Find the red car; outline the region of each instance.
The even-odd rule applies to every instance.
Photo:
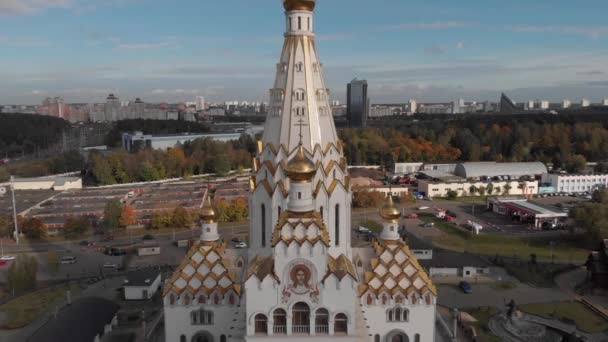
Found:
[[[455,219],[454,217],[447,215],[446,216],[445,214],[444,219],[449,222],[453,222]]]
[[[415,213],[411,213],[413,214],[410,214],[406,217],[409,219],[418,219],[419,216]]]

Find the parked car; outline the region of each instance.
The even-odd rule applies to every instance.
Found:
[[[88,246],[89,244],[90,243],[86,240],[83,240],[79,242],[79,245],[82,246]]]
[[[241,239],[236,237],[234,238],[233,239],[232,237],[231,242],[237,244],[235,243],[240,243],[241,241]]]
[[[150,234],[147,234],[143,236],[142,239],[145,240],[154,240],[155,238],[154,236]]]
[[[472,293],[472,289],[469,283],[465,281],[461,281],[459,284],[459,288],[464,292],[462,293],[470,294]]]
[[[2,255],[4,256],[0,257],[0,261],[6,261],[4,262],[11,261],[15,260],[16,257],[12,255]]]
[[[115,247],[106,247],[104,251],[104,254],[112,256],[117,256],[126,255],[127,253],[127,251],[123,249]]]
[[[406,217],[409,219],[417,219],[420,217],[415,213],[411,213],[413,214],[410,214]]]
[[[242,249],[247,248],[247,244],[244,242],[240,242],[235,244],[235,248]]]
[[[61,258],[60,261],[61,264],[75,264],[77,261],[76,257],[72,256],[65,256]]]
[[[416,209],[421,210],[426,210],[430,208],[427,206],[421,206]]]
[[[428,223],[424,223],[423,226],[423,227],[428,228],[434,227],[434,223],[432,222],[426,222]]]

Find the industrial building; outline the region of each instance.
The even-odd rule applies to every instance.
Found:
[[[568,213],[558,209],[545,206],[538,203],[532,202],[524,198],[503,198],[491,197],[487,199],[487,205],[488,209],[498,214],[506,216],[512,220],[525,224],[529,224],[532,229],[539,229],[543,228],[550,229],[554,229],[558,227],[560,223],[568,218]]]
[[[524,162],[508,163],[486,162],[465,162],[457,165],[454,172],[458,176],[467,179],[476,179],[500,177],[517,178],[524,176],[536,177],[547,173],[547,167],[541,162]]]
[[[50,190],[61,191],[75,189],[82,189],[82,179],[79,177],[53,176],[47,176],[49,177],[29,178],[14,178],[13,185],[15,190]],[[9,186],[11,182],[0,184],[0,187],[5,186]]]
[[[141,132],[135,132],[133,133],[123,133],[122,138],[122,145],[125,150],[132,152],[146,148],[165,150],[169,148],[173,148],[179,145],[198,139],[202,139],[209,138],[216,141],[226,142],[240,139],[241,133],[216,133],[194,134],[171,135],[165,136],[158,136],[146,135]]]
[[[530,196],[538,193],[538,181],[494,181],[490,182],[482,181],[460,181],[452,182],[448,181],[418,180],[418,192],[423,194],[430,198],[437,197],[447,197],[450,191],[456,192],[458,196],[481,196],[483,191],[483,195],[517,195]],[[471,191],[473,189],[476,191]]]
[[[543,174],[541,181],[544,186],[554,188],[556,192],[573,193],[590,192],[598,189],[602,189],[608,187],[608,174]]]

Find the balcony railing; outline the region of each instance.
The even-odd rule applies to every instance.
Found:
[[[292,333],[297,334],[309,334],[310,332],[310,326],[308,325],[293,325],[292,328]]]
[[[328,334],[329,332],[329,330],[328,325],[317,325],[315,329],[316,334]]]
[[[273,328],[273,330],[274,334],[278,334],[285,335],[286,333],[286,326],[282,325],[277,326],[276,324]]]

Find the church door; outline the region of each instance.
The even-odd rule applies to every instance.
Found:
[[[293,309],[292,328],[292,332],[295,334],[310,334],[310,309],[307,303],[299,302],[294,305]]]

